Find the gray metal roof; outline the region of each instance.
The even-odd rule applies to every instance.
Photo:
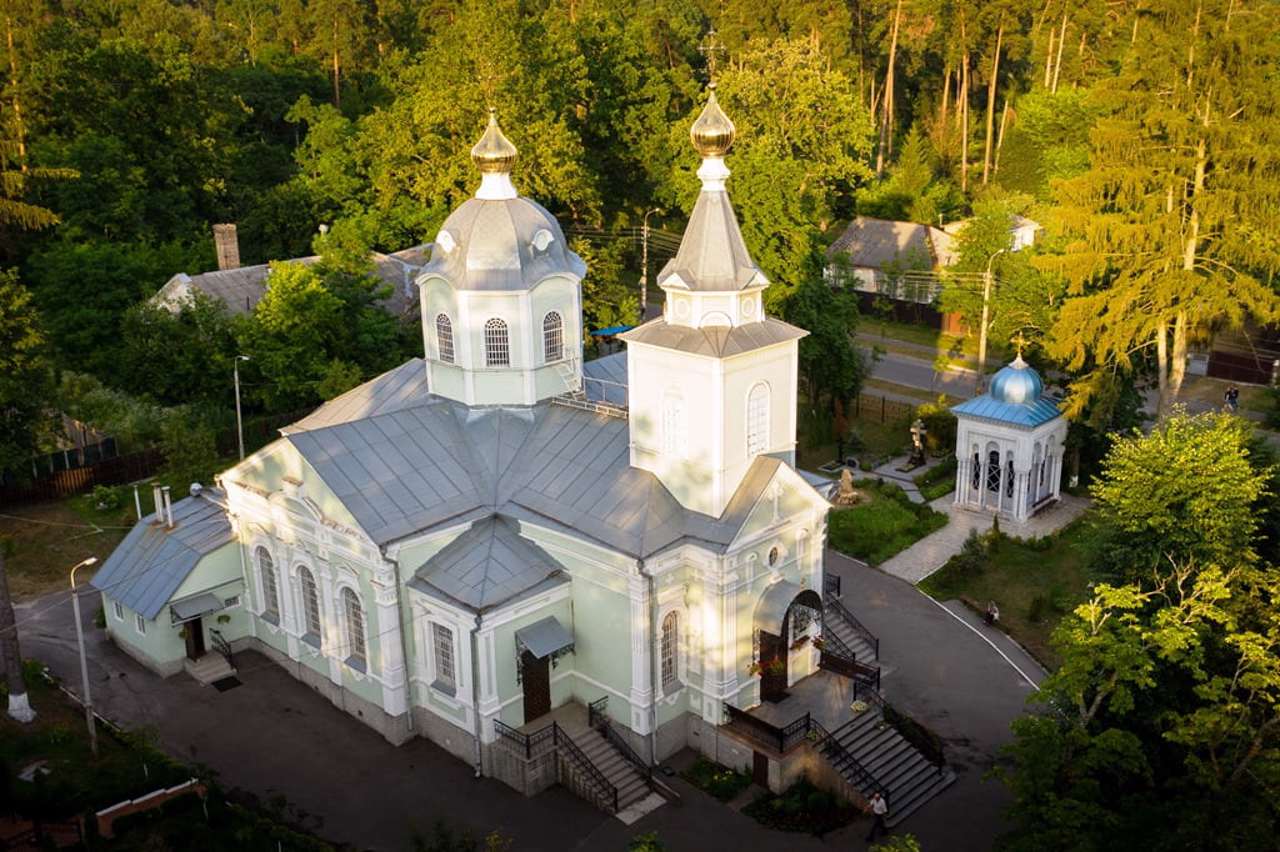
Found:
[[[770,457],[758,457],[720,519],[685,509],[653,474],[630,466],[628,421],[551,403],[519,408],[493,407],[475,408],[430,395],[416,405],[355,420],[293,433],[286,436],[372,539],[380,546],[438,526],[499,514],[583,536],[626,554],[642,558],[688,536],[723,548],[729,544],[780,462]]]
[[[703,190],[698,197],[676,255],[664,265],[656,280],[660,287],[681,287],[696,291],[722,292],[767,285],[768,280],[747,251],[728,193],[722,190]]]
[[[423,275],[441,274],[456,290],[513,291],[529,289],[548,276],[566,273],[580,279],[587,273],[584,262],[569,249],[559,223],[545,208],[526,197],[502,199],[469,198],[449,216],[436,239],[430,261],[423,270]],[[540,248],[536,241],[543,230],[550,239]]]
[[[717,357],[728,357],[807,336],[807,331],[771,317],[763,321],[733,326],[714,326],[699,328],[670,324],[661,317],[618,336],[624,341],[647,344],[689,353]]]
[[[563,567],[533,542],[521,536],[516,525],[507,519],[491,516],[476,522],[466,531],[416,569],[410,585],[427,593],[436,592],[475,611],[483,611],[505,603],[561,573]]]
[[[213,498],[222,499],[222,492],[206,488],[201,495],[180,500],[172,505],[175,526],[170,530],[158,521],[154,513],[139,521],[107,559],[91,581],[92,586],[148,620],[154,619],[203,557],[233,540],[231,527],[224,507]]]
[[[952,261],[952,237],[940,229],[912,222],[895,221],[857,216],[827,250],[827,257],[831,258],[840,253],[847,254],[851,266],[881,269],[893,263],[901,264],[904,269],[929,269],[937,265],[949,265]]]
[[[327,402],[305,417],[281,430],[285,434],[329,426],[404,409],[424,402],[429,396],[425,361],[420,358],[415,358]]]
[[[584,363],[582,369],[584,380],[584,392],[589,400],[597,402],[605,402],[624,407],[629,403],[627,389],[628,379],[627,355],[625,350],[620,352],[590,361]]]
[[[1012,403],[994,399],[990,393],[985,393],[952,407],[952,412],[959,416],[965,416],[1026,429],[1033,429],[1050,421],[1063,416],[1057,402],[1050,397],[1042,396],[1032,401],[1021,403]]]
[[[197,290],[223,303],[233,316],[251,313],[266,292],[270,270],[269,263],[224,270],[214,270],[194,275],[176,273],[151,299],[154,304],[176,311],[192,290]],[[389,312],[398,315],[410,314],[418,305],[414,279],[426,262],[427,246],[416,246],[388,254],[372,252],[373,273],[393,290],[380,304]],[[319,261],[320,256],[307,256],[287,260],[309,266]]]

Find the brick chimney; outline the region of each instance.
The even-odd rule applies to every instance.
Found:
[[[241,266],[236,224],[214,224],[213,229],[218,267],[219,271],[239,268]]]

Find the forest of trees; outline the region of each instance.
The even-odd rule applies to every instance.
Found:
[[[1178,396],[1188,345],[1223,325],[1275,319],[1280,156],[1275,9],[1267,0],[809,0],[764,4],[751,0],[435,0],[5,0],[0,233],[16,324],[42,342],[22,350],[53,371],[89,375],[110,388],[165,405],[199,402],[226,408],[231,354],[247,351],[246,386],[251,411],[308,405],[393,365],[420,347],[420,337],[371,307],[377,291],[363,257],[426,242],[476,182],[467,154],[492,104],[522,155],[516,184],[571,226],[613,232],[634,226],[655,206],[661,226],[677,231],[698,187],[687,132],[716,57],[721,101],[738,126],[731,190],[750,250],[774,283],[767,304],[783,316],[849,315],[796,293],[819,279],[824,248],[855,213],[925,222],[1024,213],[1048,227],[1037,251],[999,257],[994,334],[1039,339],[1034,355],[1070,373],[1072,415],[1102,423],[1135,378],[1157,382],[1166,406]],[[237,222],[245,264],[323,253],[322,267],[291,276],[289,291],[236,322],[206,304],[177,319],[138,306],[173,274],[213,268],[212,223]],[[595,328],[635,319],[638,299],[633,243],[575,238],[592,271],[585,285],[586,324]],[[863,371],[854,366],[824,373],[825,397],[846,395]],[[838,328],[808,343],[808,363],[845,342]],[[24,452],[16,429],[7,456]]]

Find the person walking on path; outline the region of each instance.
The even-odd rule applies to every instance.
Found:
[[[870,803],[870,807],[873,817],[873,821],[866,840],[869,844],[876,838],[877,834],[887,834],[887,828],[885,822],[885,818],[888,810],[887,803],[878,791],[873,793]]]
[[[1237,386],[1231,384],[1224,395],[1224,408],[1231,413],[1236,413],[1238,409],[1239,390]]]

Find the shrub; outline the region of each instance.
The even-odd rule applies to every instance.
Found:
[[[957,432],[957,420],[946,401],[945,396],[940,396],[936,402],[923,404],[916,409],[915,416],[923,422],[927,431],[925,441],[925,445],[928,452],[935,455],[952,452],[955,447]]]
[[[744,773],[736,771],[701,757],[700,756],[693,766],[681,773],[682,777],[690,783],[721,801],[726,802],[734,798],[751,783],[750,777]]]
[[[1028,620],[1034,623],[1040,623],[1044,618],[1046,613],[1052,606],[1051,602],[1047,596],[1043,595],[1037,595],[1032,600],[1028,610]]]
[[[121,502],[120,495],[118,490],[109,486],[103,485],[96,485],[93,489],[91,495],[91,503],[96,509],[104,511],[108,510],[112,510],[120,508]]]

